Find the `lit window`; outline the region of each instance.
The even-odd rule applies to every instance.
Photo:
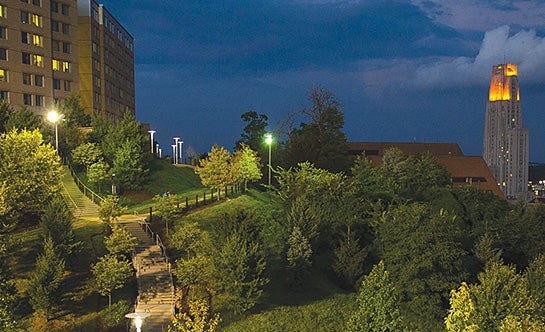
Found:
[[[60,65],[60,61],[55,59],[52,59],[52,70],[55,71],[59,71],[61,66]]]
[[[67,91],[71,91],[71,81],[64,81],[64,90]]]
[[[7,7],[3,5],[0,5],[0,17],[1,17],[5,18],[7,15]]]
[[[32,84],[31,83],[31,74],[27,73],[23,73],[23,84],[28,85]]]
[[[70,72],[70,63],[65,61],[64,60],[62,64],[63,66],[63,72]]]
[[[8,71],[4,69],[1,69],[0,67],[0,81],[7,82],[8,82]]]
[[[23,94],[23,104],[26,105],[31,105],[32,103],[32,95],[30,94],[25,94],[27,93]]]
[[[43,87],[44,83],[44,81],[43,83],[44,77],[41,75],[35,75],[34,78],[35,86],[38,86]]]
[[[0,27],[0,39],[7,39],[7,31],[6,27]]]
[[[70,54],[71,52],[71,44],[66,42],[63,42],[63,52],[67,54]]]
[[[7,100],[8,100],[8,91],[0,91],[0,99]]]
[[[0,48],[0,60],[7,60],[7,49],[5,48]]]
[[[43,56],[39,55],[33,55],[32,57],[32,61],[33,65],[34,65],[38,67],[43,67]]]
[[[38,106],[44,106],[44,96],[40,95],[36,95],[35,98],[35,105]]]
[[[34,35],[33,38],[33,45],[41,47],[43,47],[43,37],[39,35]]]
[[[36,14],[32,14],[31,16],[32,24],[36,26],[37,27],[42,27],[42,18],[41,16]]]
[[[58,79],[53,79],[53,88],[56,90],[60,90],[60,85],[61,87],[60,80]]]

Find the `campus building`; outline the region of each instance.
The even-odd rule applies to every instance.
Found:
[[[364,154],[371,162],[375,167],[382,164],[382,159],[386,151],[391,148],[398,148],[404,155],[409,156],[419,154],[428,154],[434,157],[437,162],[444,167],[451,176],[452,185],[457,186],[463,186],[470,185],[483,190],[488,191],[500,197],[505,197],[502,191],[501,191],[483,158],[479,156],[465,156],[459,146],[454,143],[436,143],[382,142],[348,142],[349,154],[355,156]]]
[[[483,149],[483,157],[502,191],[508,199],[514,199],[520,195],[527,196],[528,189],[529,146],[527,129],[523,129],[523,122],[518,81],[517,66],[513,64],[500,64],[492,67],[492,72],[489,93],[489,98],[486,109]]]
[[[84,107],[88,114],[98,113],[105,117],[120,118],[125,111],[135,112],[134,86],[133,39],[103,6],[92,0],[0,0],[0,98],[6,100],[17,110],[24,106],[31,108],[35,113],[42,116],[64,100],[72,93],[79,93]],[[93,32],[94,25],[97,31]]]

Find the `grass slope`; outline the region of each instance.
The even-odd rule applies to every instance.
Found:
[[[261,303],[248,313],[238,316],[222,309],[221,296],[215,306],[222,314],[222,330],[227,331],[337,331],[342,330],[347,317],[356,309],[355,294],[345,292],[330,281],[320,267],[325,264],[317,261],[311,272],[312,277],[304,291],[296,292],[291,291],[285,284],[285,272],[284,268],[286,264],[284,247],[288,236],[286,224],[286,218],[281,205],[266,193],[253,190],[249,193],[213,206],[186,215],[176,222],[175,225],[187,222],[197,222],[203,230],[209,231],[214,227],[214,223],[223,218],[226,213],[230,214],[242,209],[258,215],[262,218],[262,233],[268,254],[267,263],[267,275],[270,281],[265,290],[265,295]]]

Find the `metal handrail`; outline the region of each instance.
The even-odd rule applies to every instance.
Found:
[[[82,193],[89,198],[96,204],[100,204],[104,199],[104,198],[96,193],[84,184],[79,178],[69,162],[66,163],[70,171],[70,173],[76,183],[76,184]]]

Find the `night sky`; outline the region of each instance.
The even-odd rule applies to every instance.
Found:
[[[350,141],[388,141],[451,142],[458,143],[466,155],[481,155],[485,112],[492,65],[508,62],[518,64],[524,125],[530,132],[530,162],[545,162],[545,7],[543,0],[446,0],[398,1],[258,0],[238,1],[204,0],[103,0],[104,5],[135,38],[136,113],[138,121],[150,124],[165,154],[171,154],[172,137],[179,136],[184,142],[184,152],[189,146],[200,153],[208,152],[214,143],[232,150],[244,127],[240,114],[252,110],[269,116],[270,130],[276,130],[289,114],[308,105],[308,92],[315,85],[331,90],[341,103],[345,119],[344,131]]]

